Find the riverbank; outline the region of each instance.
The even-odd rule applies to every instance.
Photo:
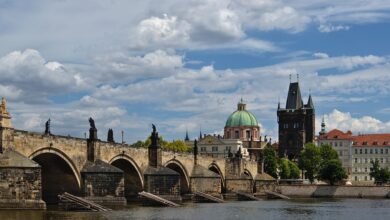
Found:
[[[305,198],[316,197],[339,198],[390,198],[390,186],[341,186],[319,185],[278,185],[277,190],[282,194],[294,198]]]

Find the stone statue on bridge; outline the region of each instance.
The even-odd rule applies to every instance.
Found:
[[[92,118],[92,117],[89,118],[90,128],[96,129],[95,122]]]
[[[109,128],[107,136],[107,142],[114,143],[116,142],[114,140],[113,129]]]
[[[89,139],[92,140],[97,140],[97,130],[95,125],[95,121],[94,121],[91,116],[89,119],[90,126],[89,133]]]
[[[45,135],[51,135],[50,126],[51,119],[50,118],[46,121],[45,126]]]
[[[159,140],[157,129],[156,131],[156,127],[153,123],[152,125],[152,129],[153,129],[151,136],[151,140],[152,144],[150,145],[154,146],[158,146],[158,138]]]

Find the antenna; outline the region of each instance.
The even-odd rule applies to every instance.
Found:
[[[299,74],[297,74],[297,82],[299,82]]]

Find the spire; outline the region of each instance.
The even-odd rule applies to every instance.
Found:
[[[203,139],[202,138],[202,135],[201,126],[200,129],[199,140]]]
[[[237,109],[238,111],[242,111],[246,110],[246,105],[243,100],[242,98],[241,98],[238,104]]]
[[[309,91],[309,96],[308,101],[306,106],[309,108],[314,109],[314,104],[312,100],[311,91],[310,89]]]
[[[186,132],[185,141],[190,141],[188,133],[188,130],[186,128]]]
[[[326,134],[326,127],[324,117],[323,115],[322,119],[321,128],[320,135],[322,135]]]
[[[280,108],[280,97],[278,97],[278,111]]]

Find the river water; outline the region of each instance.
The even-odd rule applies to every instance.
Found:
[[[390,220],[390,199],[305,199],[297,200],[267,200],[248,202],[242,202],[234,201],[222,204],[208,203],[188,203],[183,206],[178,208],[160,207],[146,207],[135,205],[128,205],[127,207],[108,212],[93,213],[91,212],[67,212],[55,210],[52,208],[46,211],[30,211],[0,210],[0,220],[109,220],[116,219],[167,220],[185,220],[194,219],[198,220],[209,219],[224,219],[228,220],[245,219],[281,219],[285,220],[290,219],[339,219],[356,220],[363,219],[378,220],[385,219]]]

